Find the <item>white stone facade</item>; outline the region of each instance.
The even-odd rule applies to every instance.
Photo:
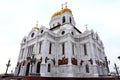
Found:
[[[96,32],[95,34],[93,30],[87,30],[84,32],[83,33],[80,31],[75,27],[75,22],[72,13],[72,11],[66,7],[59,12],[55,13],[52,17],[49,24],[50,24],[50,29],[46,28],[47,27],[42,26],[39,28],[37,28],[37,26],[32,29],[28,35],[29,36],[24,37],[21,43],[21,47],[18,59],[18,62],[15,71],[15,75],[22,76],[26,76],[30,74],[34,74],[42,76],[53,77],[97,77],[108,74],[107,65],[105,58],[106,56],[104,51],[104,47],[102,42]]]

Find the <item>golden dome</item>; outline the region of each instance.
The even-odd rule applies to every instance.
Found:
[[[56,16],[60,15],[65,12],[68,12],[72,14],[72,11],[66,7],[66,8],[63,9],[59,11],[54,13],[52,16],[52,18]]]
[[[52,16],[52,18],[61,14],[61,12],[59,11],[57,12],[55,12]]]
[[[66,8],[65,8],[61,10],[61,14],[65,12],[68,12],[72,14],[72,11],[70,9]]]
[[[36,30],[39,30],[38,24],[38,20],[36,24],[36,26],[32,29]]]
[[[39,30],[39,28],[38,27],[34,27],[34,30]]]

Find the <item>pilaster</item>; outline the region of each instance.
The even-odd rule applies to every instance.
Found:
[[[95,55],[94,50],[92,37],[90,36],[89,38],[90,42],[90,46],[92,57],[93,63],[92,67],[93,71],[93,75],[94,77],[98,77],[99,73],[98,75],[97,65],[95,61]]]

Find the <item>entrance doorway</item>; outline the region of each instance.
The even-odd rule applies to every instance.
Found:
[[[21,69],[21,65],[19,65],[18,71],[17,75],[19,76],[20,70]]]
[[[28,63],[26,69],[26,74],[24,75],[28,76],[29,75],[30,63]]]
[[[40,73],[40,62],[38,62],[37,65],[36,73]]]

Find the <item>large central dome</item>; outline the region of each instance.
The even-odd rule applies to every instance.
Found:
[[[72,15],[72,12],[69,8],[65,7],[65,8],[59,11],[54,13],[52,16],[52,18],[62,14],[62,13],[67,12],[71,13]]]

